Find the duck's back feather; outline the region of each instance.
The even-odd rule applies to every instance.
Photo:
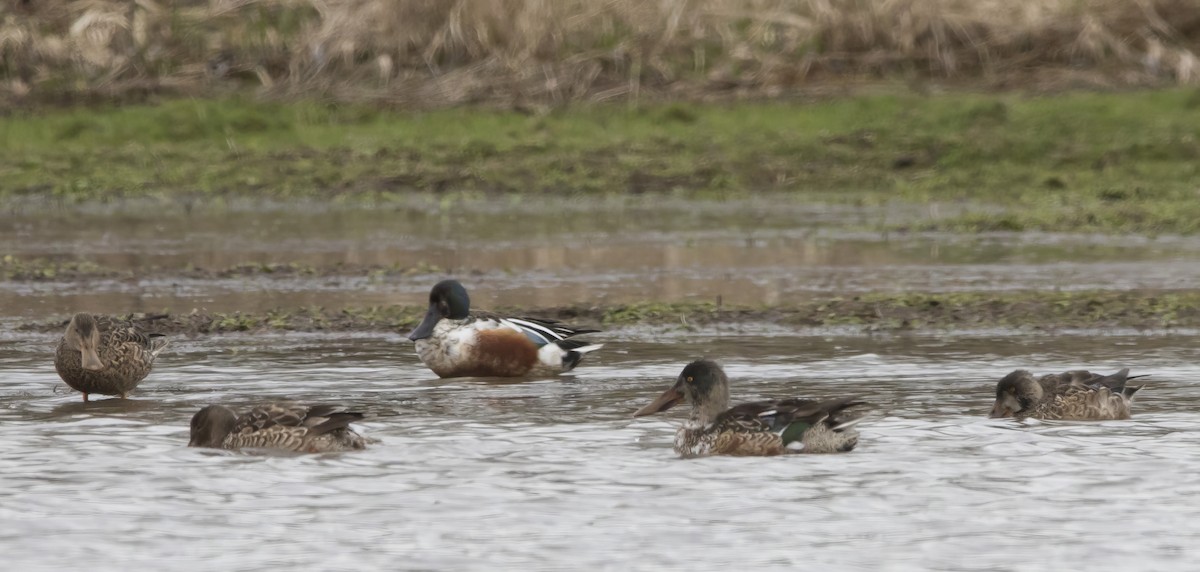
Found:
[[[1117,379],[1101,380],[1097,379],[1086,384],[1070,383],[1057,386],[1054,393],[1037,406],[1030,416],[1043,419],[1060,420],[1119,420],[1131,418],[1132,396],[1142,387],[1125,385],[1125,379]]]
[[[756,450],[766,450],[768,440],[772,446],[785,450],[794,443],[801,446],[798,450],[809,453],[819,453],[849,451],[857,444],[857,435],[850,428],[862,419],[862,415],[846,411],[853,407],[867,404],[856,397],[816,400],[795,398],[744,403],[731,408],[716,417],[709,430],[723,436],[727,442],[736,435]],[[718,437],[716,450],[721,450],[722,438]]]
[[[564,340],[569,337],[580,334],[598,332],[599,330],[572,327],[552,319],[524,317],[511,317],[485,311],[472,311],[470,315],[477,320],[482,320],[494,322],[499,326],[511,328],[520,331],[530,338],[536,345],[540,346]]]
[[[363,448],[365,441],[356,433],[349,429],[350,424],[363,418],[363,413],[348,411],[345,407],[337,405],[320,405],[309,407],[290,404],[271,403],[257,406],[249,412],[239,417],[232,431],[225,441],[226,448],[272,448],[296,451],[327,451]]]

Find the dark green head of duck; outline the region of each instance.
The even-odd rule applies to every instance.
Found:
[[[414,341],[430,337],[439,321],[443,319],[461,320],[468,317],[470,308],[470,301],[466,290],[457,280],[444,280],[435,285],[430,293],[428,310],[421,323],[409,334],[408,338]]]

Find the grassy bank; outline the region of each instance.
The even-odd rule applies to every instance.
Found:
[[[671,104],[640,107],[585,106],[534,114],[473,108],[416,113],[384,110],[376,106],[262,103],[243,100],[173,100],[157,105],[62,111],[8,118],[0,124],[0,199],[67,202],[145,197],[174,201],[207,201],[226,197],[295,198],[373,203],[424,192],[448,195],[635,195],[656,193],[707,199],[772,194],[786,200],[876,205],[892,203],[953,203],[979,206],[963,217],[931,218],[908,226],[919,229],[1187,233],[1200,230],[1200,91],[1178,89],[1107,94],[1071,93],[1042,97],[973,94],[864,96],[817,103]]]
[[[540,308],[499,308],[499,312],[556,319],[572,324],[610,328],[639,325],[689,329],[772,323],[795,328],[842,327],[868,332],[941,331],[1003,327],[1034,331],[1042,330],[1128,328],[1157,331],[1179,328],[1200,328],[1200,291],[1132,291],[967,293],[933,294],[877,293],[859,296],[827,298],[793,305],[737,307],[695,302]],[[279,309],[259,314],[194,312],[187,314],[142,314],[133,317],[153,332],[183,335],[201,335],[237,332],[298,331],[408,331],[418,323],[427,309],[422,306],[392,306],[338,309],[316,308]],[[63,330],[68,318],[21,325],[20,330],[53,333]]]
[[[12,103],[57,101],[134,100],[158,93],[209,95],[253,85],[269,95],[319,95],[344,100],[377,100],[429,107],[485,102],[501,103],[762,97],[841,87],[848,82],[894,78],[969,83],[987,88],[1174,85],[1200,82],[1200,13],[1194,0],[658,0],[410,0],[138,0],[42,1],[6,0],[0,31],[0,96]]]

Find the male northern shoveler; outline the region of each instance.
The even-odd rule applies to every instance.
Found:
[[[635,417],[662,412],[685,400],[693,406],[690,418],[678,431],[674,443],[674,450],[682,457],[688,458],[712,455],[769,456],[791,453],[825,453],[848,452],[856,446],[859,435],[852,427],[864,418],[844,410],[866,403],[855,398],[841,398],[821,401],[800,399],[773,400],[745,403],[729,409],[729,380],[720,365],[710,360],[698,360],[685,367],[674,385],[652,402],[634,413]]]
[[[1132,396],[1143,386],[1126,386],[1127,381],[1141,376],[1129,376],[1129,369],[1125,368],[1115,373],[1107,376],[1080,370],[1045,375],[1036,381],[1031,373],[1025,370],[1016,370],[1001,379],[997,385],[995,402],[989,416],[993,418],[1012,417],[1019,419],[1031,418],[1049,420],[1111,420],[1130,419],[1131,413]]]
[[[167,340],[161,335],[147,333],[131,322],[101,315],[78,313],[71,319],[56,351],[54,368],[67,385],[83,394],[83,401],[89,401],[89,394],[117,395],[124,399],[150,372],[156,357],[167,345]]]
[[[603,345],[568,338],[577,334],[597,332],[598,330],[571,328],[553,320],[507,317],[487,312],[471,311],[469,298],[464,287],[456,280],[444,280],[431,289],[429,309],[423,320],[407,337],[415,342],[418,357],[440,377],[513,377],[562,373],[573,369],[587,353],[600,349]]]
[[[350,423],[361,420],[365,415],[334,405],[320,405],[308,407],[291,404],[270,403],[254,407],[249,413],[239,416],[231,408],[221,405],[208,405],[192,416],[189,446],[232,449],[249,448],[272,449],[296,452],[317,453],[365,449],[366,439],[349,427]]]

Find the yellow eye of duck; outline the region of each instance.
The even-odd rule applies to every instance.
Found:
[[[691,376],[689,376],[685,379],[688,383],[692,383],[694,380],[695,379]]]

